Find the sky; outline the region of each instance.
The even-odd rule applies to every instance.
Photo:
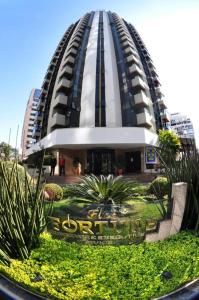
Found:
[[[159,76],[166,102],[170,113],[180,112],[190,117],[193,122],[197,142],[199,146],[199,97],[198,93],[199,83],[199,40],[198,36],[199,22],[199,0],[100,0],[0,0],[0,141],[8,142],[10,127],[11,131],[10,144],[19,148],[24,115],[29,95],[32,88],[40,88],[52,56],[62,36],[70,24],[76,21],[88,11],[101,9],[110,10],[115,12],[129,22],[133,24],[141,36],[151,56]],[[19,129],[17,143],[16,141],[18,125]]]

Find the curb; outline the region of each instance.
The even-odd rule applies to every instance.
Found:
[[[50,299],[42,296],[40,296],[40,295],[30,291],[23,287],[19,284],[11,280],[4,275],[3,276],[0,272],[0,299],[3,300],[45,300]]]
[[[3,300],[46,300],[51,299],[39,295],[28,290],[17,283],[14,282],[8,278],[4,275],[0,274],[0,299]],[[172,292],[158,298],[153,298],[153,300],[195,300],[199,299],[199,279],[195,279],[182,287]]]
[[[195,300],[199,299],[199,279],[196,279],[186,284],[180,288],[172,292],[158,298],[154,298],[153,300]]]

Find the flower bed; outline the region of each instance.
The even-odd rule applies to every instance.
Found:
[[[164,241],[155,243],[143,243],[139,245],[116,246],[96,246],[72,244],[57,240],[53,240],[50,235],[45,233],[41,237],[41,243],[40,247],[32,251],[30,258],[22,262],[18,260],[13,260],[10,267],[0,265],[0,271],[15,280],[29,288],[44,295],[49,298],[56,299],[119,299],[149,299],[163,295],[171,291],[189,281],[199,276],[199,238],[188,232],[182,232]]]

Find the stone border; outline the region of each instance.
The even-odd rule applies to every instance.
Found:
[[[5,300],[45,300],[49,299],[26,289],[26,288],[22,286],[18,283],[13,281],[6,276],[1,273],[0,274],[0,299]]]
[[[180,288],[172,292],[158,298],[154,298],[153,300],[195,300],[199,299],[199,279],[196,279],[186,284]]]
[[[10,279],[0,273],[0,299],[5,300],[45,300],[49,299],[32,292],[23,287],[17,283],[14,282]],[[196,279],[191,282],[172,292],[158,298],[153,298],[153,300],[195,300],[199,299],[199,279]]]
[[[178,233],[180,230],[183,218],[186,201],[187,187],[187,183],[181,182],[180,183],[176,183],[172,184],[172,192],[173,204],[171,218],[166,220],[160,221],[159,225],[159,229],[155,232],[146,234],[145,240],[149,242],[154,242],[168,238],[171,235]]]

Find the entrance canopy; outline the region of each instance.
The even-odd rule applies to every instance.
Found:
[[[158,136],[157,134],[152,132],[147,129],[139,127],[121,127],[117,128],[99,127],[93,128],[71,128],[57,129],[52,132],[42,139],[37,143],[27,150],[26,154],[27,156],[33,153],[42,149],[51,148],[84,149],[90,149],[95,147],[112,148],[131,148],[145,146],[149,145],[154,146],[156,145]]]

